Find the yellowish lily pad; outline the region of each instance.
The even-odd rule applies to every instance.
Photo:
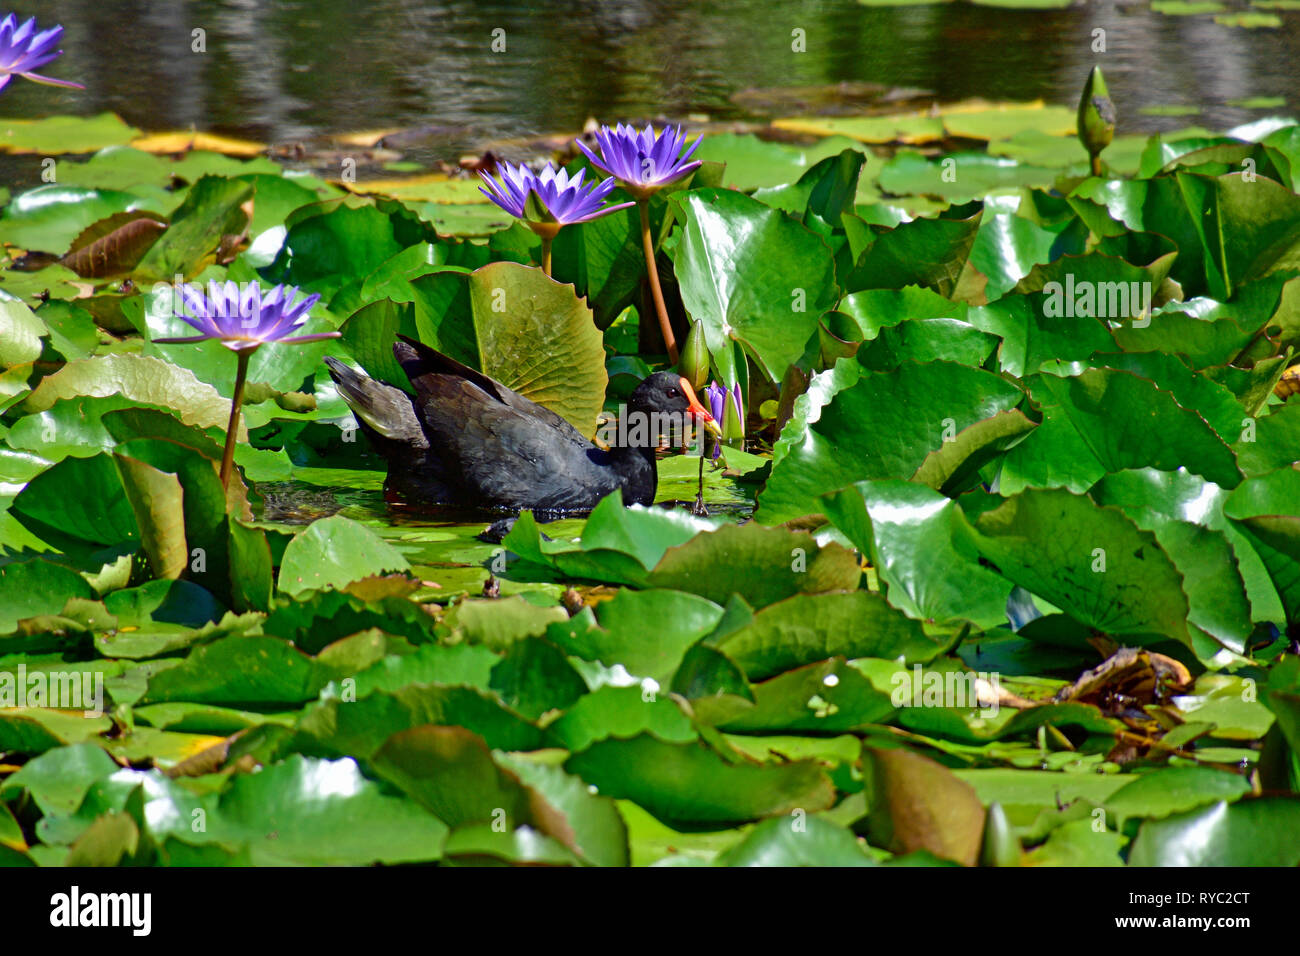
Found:
[[[177,131],[150,134],[133,139],[130,145],[139,150],[157,154],[172,154],[199,151],[215,152],[230,156],[249,157],[262,155],[267,149],[266,144],[197,131]]]

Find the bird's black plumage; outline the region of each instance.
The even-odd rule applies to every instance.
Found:
[[[416,393],[414,397],[400,389],[368,377],[329,357],[328,370],[373,446],[389,462],[385,491],[390,502],[514,512],[526,509],[555,515],[588,512],[606,495],[621,488],[625,503],[653,503],[657,484],[655,457],[658,435],[646,431],[628,443],[605,450],[591,443],[561,416],[434,349],[403,337],[394,346],[394,354]],[[689,387],[676,373],[660,372],[647,377],[632,394],[627,407],[631,414],[671,413],[710,420]]]

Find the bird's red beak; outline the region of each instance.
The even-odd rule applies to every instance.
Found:
[[[692,385],[684,376],[679,379],[681,388],[688,401],[689,411],[692,416],[703,423],[706,429],[717,435],[721,435],[721,429],[709,410],[702,405],[698,398]]]

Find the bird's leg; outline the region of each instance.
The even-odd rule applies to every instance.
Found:
[[[704,462],[703,443],[701,443],[699,473],[699,483],[697,496],[691,510],[694,515],[704,517],[708,516],[708,512],[703,500],[704,490]]]

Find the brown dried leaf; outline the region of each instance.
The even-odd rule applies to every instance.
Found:
[[[129,273],[168,226],[166,220],[156,214],[133,211],[115,214],[90,225],[77,236],[68,252],[58,262],[84,278],[105,278]]]
[[[1054,697],[1055,702],[1080,701],[1097,704],[1105,714],[1113,715],[1163,701],[1172,693],[1185,689],[1192,683],[1191,674],[1182,663],[1165,655],[1137,648],[1120,648],[1098,666],[1084,673],[1072,684],[1061,689]]]
[[[1292,366],[1285,371],[1275,386],[1274,393],[1278,398],[1285,400],[1300,391],[1300,364]]]
[[[163,770],[164,775],[173,779],[186,776],[199,776],[217,772],[224,766],[232,743],[248,731],[240,730],[234,734],[170,767]]]
[[[367,601],[378,601],[391,597],[407,597],[419,590],[426,583],[403,573],[402,574],[373,575],[354,581],[341,590]]]

